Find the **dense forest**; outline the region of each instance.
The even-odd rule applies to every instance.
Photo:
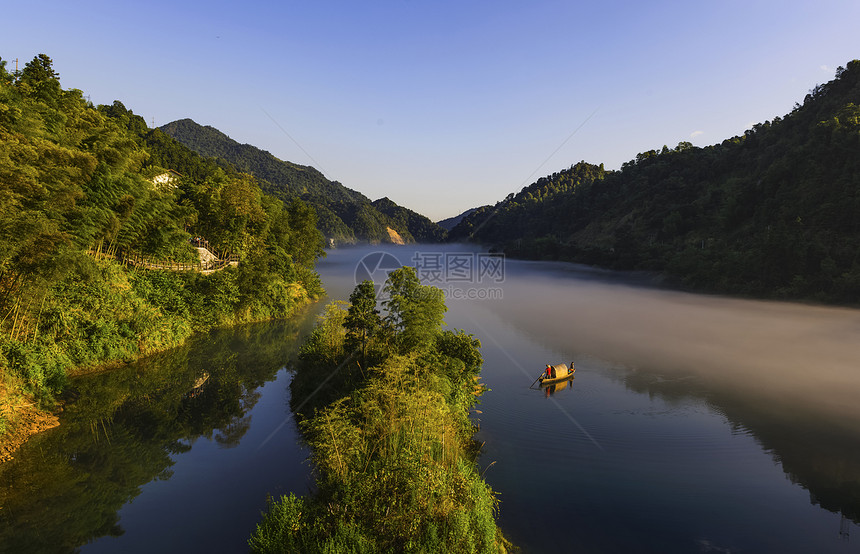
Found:
[[[253,176],[220,168],[147,125],[118,101],[109,106],[92,106],[78,89],[63,90],[50,58],[42,53],[18,72],[10,73],[0,59],[0,439],[2,445],[18,425],[22,410],[35,402],[48,409],[65,386],[67,374],[80,368],[133,359],[183,342],[193,332],[240,322],[286,317],[323,292],[313,266],[323,249],[314,210],[296,198],[286,203],[263,192]],[[207,275],[200,271],[171,271],[147,269],[157,262],[199,263],[199,255],[189,239],[201,236],[215,253],[240,262]]]
[[[303,435],[312,450],[312,460],[317,479],[315,492],[302,498],[291,494],[272,503],[249,543],[254,553],[302,552],[501,552],[509,546],[493,520],[497,504],[495,494],[476,471],[477,444],[471,439],[475,429],[468,416],[485,388],[478,382],[482,361],[479,341],[462,331],[440,330],[446,308],[442,290],[420,284],[415,268],[405,267],[391,272],[384,288],[383,315],[378,311],[375,285],[367,280],[355,287],[349,301],[330,304],[300,352],[297,371],[291,385],[291,404]]]
[[[335,181],[330,181],[317,169],[280,160],[268,152],[247,144],[241,144],[211,126],[202,126],[189,119],[183,119],[161,126],[161,130],[199,154],[213,160],[224,168],[237,170],[253,175],[258,179],[263,190],[287,202],[298,197],[316,209],[319,228],[327,238],[334,239],[336,243],[375,242],[390,242],[394,240],[388,230],[392,229],[406,242],[439,242],[445,239],[446,231],[424,216],[400,206],[387,198],[372,202],[362,194]]]
[[[642,270],[663,274],[677,285],[701,290],[769,298],[801,299],[852,304],[860,303],[860,72],[860,60],[838,69],[834,80],[814,88],[789,114],[754,126],[743,134],[702,149],[687,143],[641,153],[614,172],[584,161],[540,180],[494,205],[477,209],[450,232],[449,240],[472,240],[491,245],[517,257],[566,260],[624,270]]]

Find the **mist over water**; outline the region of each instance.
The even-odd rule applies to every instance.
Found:
[[[586,354],[634,369],[697,375],[709,385],[792,402],[833,417],[848,425],[860,424],[860,310],[789,303],[737,299],[664,290],[643,285],[640,277],[602,271],[566,263],[507,260],[503,282],[476,286],[501,290],[501,297],[474,301],[448,297],[449,317],[457,327],[469,324],[456,314],[478,309],[491,311],[503,321],[556,351]],[[320,265],[332,298],[346,299],[353,285],[355,261],[383,247],[366,247],[335,253]],[[416,247],[386,248],[405,265],[414,265]],[[440,247],[433,245],[423,249],[441,252],[476,252],[474,248],[462,245]],[[470,283],[455,283],[464,289]]]
[[[694,374],[713,386],[789,402],[823,414],[848,427],[860,424],[860,310],[724,298],[651,289],[574,277],[559,264],[534,264],[509,261],[503,302],[486,302],[487,309],[556,350],[585,353],[634,368]]]
[[[860,551],[860,315],[858,310],[732,299],[659,290],[641,276],[603,272],[570,264],[505,260],[501,272],[452,273],[435,284],[447,294],[446,324],[472,334],[482,342],[482,381],[490,388],[472,416],[482,447],[478,467],[500,500],[498,520],[504,532],[524,552],[700,552],[847,553]],[[302,320],[213,332],[183,347],[104,374],[78,378],[73,385],[80,397],[66,406],[60,426],[34,437],[0,473],[0,552],[134,552],[243,551],[268,494],[308,493],[310,468],[289,408],[289,364],[322,304],[311,308]],[[376,271],[381,251],[407,266],[449,259],[480,264],[484,253],[465,245],[373,246],[331,251],[318,267],[331,300],[347,300],[357,281]],[[553,388],[529,387],[545,365],[575,362],[576,377]],[[464,294],[493,289],[501,295]]]
[[[452,282],[433,283],[448,292],[447,325],[467,330],[481,340],[484,359],[482,379],[489,387],[475,416],[483,446],[480,464],[486,480],[500,494],[500,526],[524,552],[854,552],[860,531],[860,332],[860,310],[697,295],[654,288],[646,277],[607,272],[565,263],[505,260],[503,281],[453,283],[461,289],[497,287],[503,294],[492,299],[451,293]],[[366,247],[332,252],[319,268],[333,299],[346,299],[356,280],[352,268],[368,253],[383,250],[407,265],[420,265],[422,251],[437,255],[478,252],[466,244],[416,247]],[[576,362],[576,378],[554,390],[528,388],[546,363]]]

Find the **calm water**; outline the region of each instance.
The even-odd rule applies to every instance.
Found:
[[[288,324],[267,324],[215,332],[190,344],[112,372],[78,378],[71,385],[78,398],[65,407],[60,426],[32,438],[11,462],[0,467],[0,552],[27,553],[90,552],[247,552],[247,540],[266,505],[266,497],[292,491],[303,494],[310,487],[307,451],[300,445],[289,409],[289,373],[284,369],[314,314]]]
[[[490,388],[474,417],[481,427],[478,437],[485,443],[480,463],[486,480],[500,493],[500,525],[527,552],[860,552],[860,311],[734,300],[654,290],[627,278],[565,264],[486,260],[471,250],[448,246],[415,251],[405,247],[384,249],[402,263],[413,265],[449,295],[446,322],[480,337],[485,360],[483,379]],[[0,471],[0,551],[17,552],[188,552],[242,552],[268,495],[308,491],[309,470],[289,412],[288,363],[313,314],[301,322],[216,333],[210,338],[119,371],[80,379],[60,427],[31,440],[15,461]],[[390,258],[371,255],[379,247],[333,251],[319,266],[332,298],[346,299],[357,277],[379,276]],[[528,388],[546,363],[576,362],[576,379],[551,391]]]

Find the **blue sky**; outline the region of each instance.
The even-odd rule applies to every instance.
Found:
[[[786,114],[814,85],[831,80],[837,67],[860,56],[860,1],[839,1],[603,2],[402,0],[354,2],[320,0],[301,2],[34,1],[4,7],[0,57],[23,64],[41,52],[51,56],[64,88],[80,88],[95,104],[118,100],[156,126],[187,117],[219,129],[236,140],[266,149],[279,158],[319,168],[327,176],[376,199],[384,196],[437,220],[498,200],[541,177],[584,160],[614,169],[640,152],[687,140],[702,147],[741,133],[753,124]]]

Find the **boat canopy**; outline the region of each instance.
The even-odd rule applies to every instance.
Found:
[[[562,363],[562,364],[551,365],[551,372],[550,377],[554,379],[564,377],[568,375],[569,371],[567,365]]]

